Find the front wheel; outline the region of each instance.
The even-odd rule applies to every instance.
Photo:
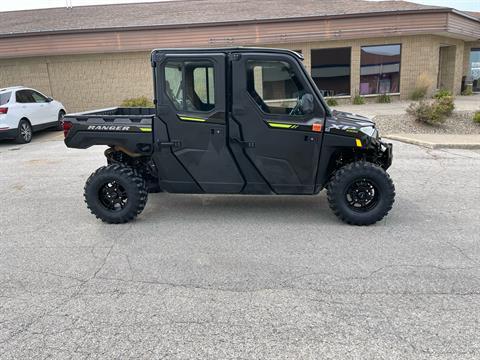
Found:
[[[63,110],[60,110],[58,115],[57,126],[56,124],[55,130],[59,131],[63,131],[63,124],[65,113]]]
[[[148,193],[144,179],[132,168],[121,164],[112,164],[98,169],[89,177],[86,183],[84,196],[88,207],[95,216],[105,222],[114,224],[125,223],[133,219],[143,211],[147,201]]]
[[[357,225],[370,225],[384,218],[392,208],[395,196],[395,189],[392,180],[386,171],[375,164],[363,161],[359,161],[345,165],[335,172],[328,185],[327,189],[327,193],[329,204],[335,215],[348,224]]]

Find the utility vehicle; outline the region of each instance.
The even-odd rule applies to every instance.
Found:
[[[395,193],[394,186],[386,170],[392,163],[392,145],[381,141],[374,123],[366,117],[330,110],[303,65],[301,54],[288,50],[260,48],[210,48],[206,49],[157,49],[151,55],[154,89],[154,108],[113,108],[66,115],[64,122],[65,144],[72,148],[87,148],[94,145],[108,145],[105,155],[109,164],[98,169],[87,179],[84,196],[88,207],[97,218],[109,223],[123,223],[134,219],[145,208],[148,193],[162,191],[173,193],[215,194],[316,195],[326,186],[330,208],[342,220],[350,224],[367,225],[381,220],[393,206]]]

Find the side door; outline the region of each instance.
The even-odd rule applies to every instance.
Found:
[[[18,90],[16,93],[16,101],[19,106],[19,111],[22,117],[26,117],[30,122],[32,126],[37,127],[41,122],[41,118],[42,116],[40,110],[40,106],[37,104],[32,96],[32,91],[27,89],[23,90]]]
[[[244,185],[244,180],[238,169],[227,145],[225,77],[225,66],[226,56],[222,54],[198,54],[164,53],[156,59],[155,71],[158,123],[154,127],[155,140],[159,146],[160,152],[158,159],[161,186],[173,192],[239,193]],[[171,154],[182,167],[172,163]]]
[[[325,111],[309,81],[300,62],[291,55],[262,53],[234,54],[232,62],[232,121],[239,125],[244,149],[241,154],[250,160],[274,192],[280,194],[313,194],[315,190],[315,182],[323,134],[322,130],[325,118]],[[232,146],[243,146],[238,142],[232,142]]]
[[[58,121],[58,114],[56,109],[53,103],[48,101],[47,97],[40,93],[32,90],[31,94],[36,104],[38,104],[38,111],[40,118],[40,123],[42,124],[49,125]]]

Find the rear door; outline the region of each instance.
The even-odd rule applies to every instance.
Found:
[[[157,159],[162,186],[169,191],[177,192],[239,193],[244,185],[244,181],[227,146],[225,78],[225,64],[226,58],[224,54],[205,54],[159,53],[156,58],[155,71],[158,122],[154,127],[155,139],[160,149]],[[172,161],[171,154],[178,163]]]
[[[244,53],[232,55],[232,124],[238,123],[243,142],[232,141],[232,146],[243,147],[243,152],[238,155],[248,158],[276,194],[313,194],[320,152],[325,112],[312,86],[305,76],[303,67],[292,55],[264,53]],[[310,98],[310,110],[306,112],[301,103],[305,102]]]
[[[21,117],[26,117],[30,121],[31,125],[36,127],[42,123],[42,117],[43,115],[39,104],[36,103],[32,95],[32,90],[27,89],[23,90],[18,90],[16,93],[16,99]]]

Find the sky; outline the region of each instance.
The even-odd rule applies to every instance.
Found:
[[[89,5],[96,4],[121,3],[144,2],[149,2],[160,1],[158,0],[79,0],[13,0],[15,1],[2,0],[0,7],[0,11],[22,10],[29,9],[59,7],[65,6],[68,4],[75,6]],[[461,10],[480,11],[480,0],[411,0],[414,2],[430,5],[435,5],[439,6],[452,7]]]

